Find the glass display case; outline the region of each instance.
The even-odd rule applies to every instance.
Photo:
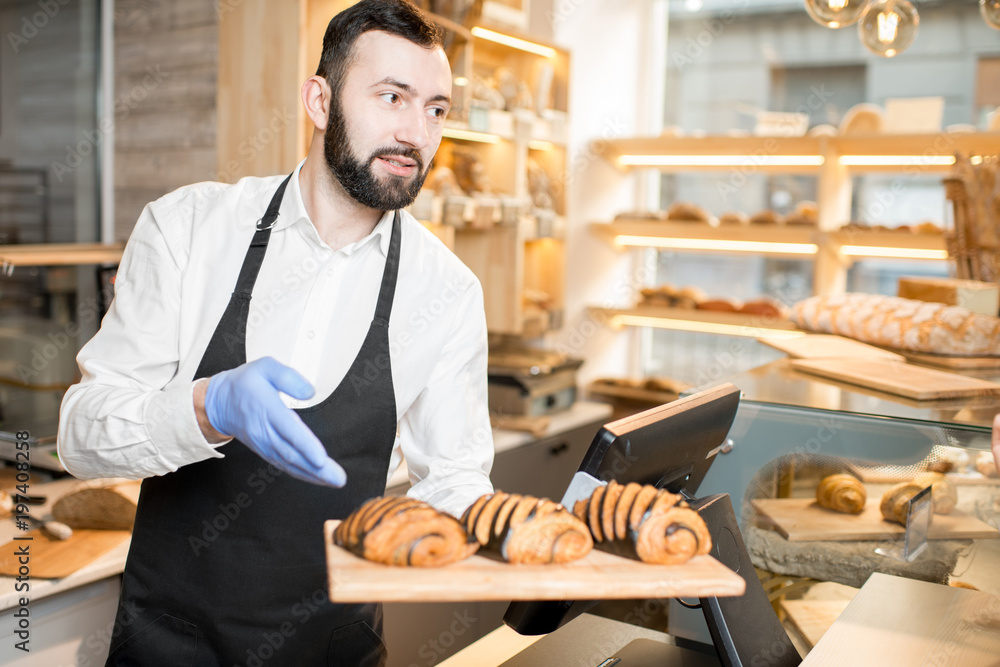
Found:
[[[1000,593],[1000,483],[990,450],[991,422],[1000,409],[1000,397],[992,396],[919,402],[818,377],[796,370],[786,358],[727,379],[743,391],[740,407],[728,440],[699,489],[700,497],[719,492],[730,494],[750,556],[779,613],[794,638],[794,599],[823,602],[832,622],[858,589],[875,572],[948,585],[974,588],[994,594]],[[957,503],[949,514],[933,514],[927,548],[908,561],[899,553],[904,527],[882,519],[878,504],[889,488],[929,471],[940,473],[956,489]],[[856,515],[839,514],[816,504],[816,488],[822,478],[833,473],[848,473],[862,482],[868,496],[864,511]],[[673,604],[670,609],[670,633],[707,642],[702,614]],[[964,372],[985,379],[1000,380],[1000,368]],[[798,642],[799,652],[807,652],[816,637]],[[820,589],[825,586],[827,595],[808,593]]]

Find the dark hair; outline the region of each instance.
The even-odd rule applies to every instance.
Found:
[[[425,17],[417,7],[406,0],[362,0],[333,17],[327,27],[323,42],[323,50],[316,74],[325,78],[330,86],[335,100],[339,98],[346,73],[354,59],[353,48],[356,41],[362,34],[371,31],[381,31],[404,38],[424,48],[431,49],[442,45],[442,30]]]

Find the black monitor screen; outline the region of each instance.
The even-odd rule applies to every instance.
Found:
[[[729,383],[718,386],[605,425],[597,433],[578,470],[606,482],[612,480],[625,484],[632,482],[648,484],[693,497],[730,430],[739,404],[739,389]]]
[[[653,485],[693,498],[699,486],[729,433],[739,405],[740,391],[734,385],[726,383],[603,426],[597,433],[578,470],[604,482],[614,480],[623,484],[634,482]],[[596,601],[514,601],[503,618],[505,623],[521,634],[534,635],[551,632],[594,605]]]

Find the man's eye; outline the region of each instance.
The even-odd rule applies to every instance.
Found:
[[[380,95],[383,100],[391,104],[395,104],[399,99],[399,95],[395,93],[389,92],[388,93],[384,93]]]
[[[429,109],[429,113],[434,117],[440,119],[445,117],[447,113],[445,109],[437,107],[439,108],[433,108]]]

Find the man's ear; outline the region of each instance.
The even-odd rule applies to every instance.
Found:
[[[303,84],[301,91],[302,101],[307,114],[314,125],[318,130],[325,131],[329,117],[330,105],[332,97],[331,89],[325,78],[318,76],[310,76]]]

